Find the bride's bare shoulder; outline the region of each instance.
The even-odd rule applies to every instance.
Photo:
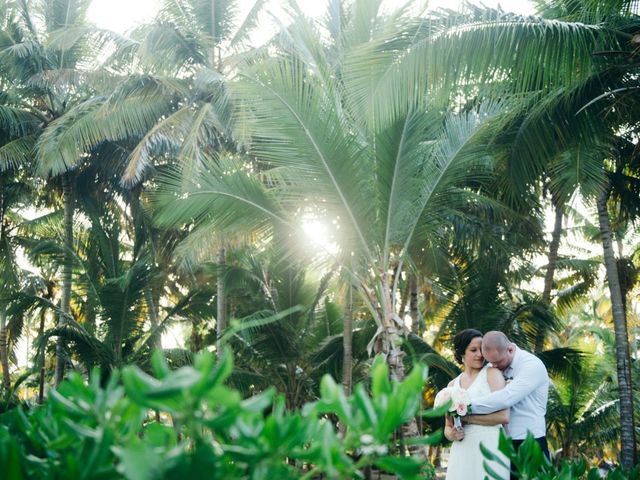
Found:
[[[499,380],[503,380],[503,376],[501,371],[498,369],[494,367],[488,367],[487,370],[487,376],[488,380],[494,380],[492,379]]]

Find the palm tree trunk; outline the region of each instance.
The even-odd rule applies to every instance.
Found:
[[[407,284],[402,290],[401,300],[399,309],[398,311],[400,318],[404,318],[405,316],[406,308],[409,301],[410,290],[410,286]]]
[[[3,374],[3,385],[6,393],[9,391],[11,385],[9,373],[7,338],[6,325],[6,309],[3,298],[0,298],[0,364]],[[0,177],[0,244],[5,243],[6,234],[4,216],[5,212],[4,193],[4,184],[1,174]],[[0,251],[5,251],[5,248],[0,248]],[[8,255],[8,250],[5,254]],[[8,259],[4,261],[11,261]]]
[[[43,350],[40,368],[39,380],[38,399],[38,403],[42,404],[44,400],[44,394],[46,366],[46,356]],[[38,332],[39,338],[43,338],[45,330],[46,312],[45,308],[41,308],[40,313],[40,322]],[[50,301],[54,298],[54,284],[52,280],[47,280],[46,285],[47,290],[43,297]]]
[[[350,395],[352,391],[353,371],[353,349],[352,341],[353,329],[353,315],[352,292],[352,286],[349,285],[346,296],[343,325],[343,361],[342,384],[346,395]]]
[[[61,313],[58,318],[58,327],[66,325],[66,317],[70,312],[70,305],[72,282],[73,252],[74,247],[73,228],[74,202],[74,195],[71,174],[67,173],[63,177],[64,222],[63,226],[64,230],[64,257],[61,302]],[[64,339],[59,335],[56,346],[55,383],[56,387],[60,384],[64,377],[65,358],[64,357]]]
[[[414,334],[420,336],[420,316],[418,304],[419,287],[417,274],[411,273],[409,280],[409,310],[411,321],[411,329]],[[424,427],[422,416],[416,416],[418,435],[422,432]]]
[[[147,304],[147,308],[149,312],[149,317],[152,331],[154,336],[153,343],[154,348],[158,350],[162,350],[161,336],[156,331],[159,322],[158,317],[157,302],[154,301],[152,289],[151,285],[147,285],[144,292],[145,303]]]
[[[142,191],[142,185],[139,184],[129,190],[128,202],[131,210],[131,217],[133,224],[140,224],[144,228],[133,228],[135,233],[134,250],[134,256],[138,256],[143,248],[145,242],[150,245],[153,256],[153,263],[157,265],[157,253],[153,245],[153,232],[141,207],[140,198]],[[156,331],[159,323],[159,294],[157,300],[154,292],[153,277],[148,277],[147,284],[144,290],[144,300],[147,307],[152,335],[153,336],[152,343],[154,349],[162,350],[161,334]]]
[[[418,299],[419,290],[418,287],[418,279],[416,274],[410,274],[409,289],[410,290],[409,297],[409,308],[410,316],[412,323],[411,328],[413,333],[419,336],[420,332],[419,318]]]
[[[9,392],[11,385],[8,355],[8,347],[7,324],[6,326],[7,318],[6,309],[4,305],[0,305],[0,362],[3,374],[3,386],[5,394]]]
[[[220,358],[222,351],[222,336],[224,331],[227,327],[226,309],[225,282],[224,280],[226,267],[226,252],[224,248],[220,248],[218,256],[217,287],[217,317],[216,321],[217,337],[217,345],[216,347],[218,358]]]
[[[391,289],[388,280],[388,275],[384,274],[380,291],[382,292],[381,299],[381,316],[383,328],[382,337],[376,353],[381,353],[385,355],[389,369],[390,375],[393,380],[400,381],[404,380],[405,376],[405,370],[403,360],[405,354],[400,347],[402,342],[403,330],[401,321],[396,315],[393,307],[394,303],[391,297]]]
[[[381,276],[382,280],[379,290],[381,293],[379,313],[380,317],[382,329],[373,341],[373,348],[376,354],[383,354],[389,369],[390,378],[395,381],[400,382],[405,379],[406,373],[403,359],[405,354],[401,347],[403,342],[403,338],[407,333],[406,328],[394,310],[394,303],[391,297],[391,290],[389,282],[388,274],[383,273]],[[415,417],[407,423],[403,425],[401,435],[403,439],[409,439],[417,437],[419,432]],[[375,299],[371,298],[373,300],[372,305],[375,305]]]
[[[544,304],[551,305],[551,294],[556,266],[558,257],[558,253],[562,228],[562,223],[564,211],[561,201],[555,202],[555,217],[554,228],[552,234],[552,238],[549,247],[547,267],[545,274],[544,287],[542,297]],[[541,328],[536,337],[535,352],[541,352],[544,346],[545,335]]]
[[[43,351],[40,369],[38,387],[38,394],[37,403],[42,405],[44,398],[45,372],[46,355]],[[39,326],[38,333],[39,338],[43,338],[45,326],[45,322],[46,312],[44,308],[41,308],[40,313],[40,322]]]
[[[621,462],[624,468],[629,469],[634,465],[636,456],[635,447],[635,434],[633,397],[631,377],[629,344],[626,320],[624,313],[622,297],[617,265],[613,249],[610,221],[607,207],[608,191],[604,190],[598,197],[597,204],[600,231],[608,283],[612,307],[615,339],[618,386],[620,401],[621,433]]]

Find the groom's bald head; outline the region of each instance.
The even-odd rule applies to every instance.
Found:
[[[485,334],[483,338],[482,344],[483,348],[497,349],[498,350],[504,351],[508,348],[511,343],[507,337],[503,332],[497,331],[490,331]]]
[[[512,344],[504,333],[497,331],[490,331],[485,334],[482,340],[482,352],[485,359],[492,363],[493,366],[501,370],[508,368],[512,361],[515,353],[515,347],[513,343]]]

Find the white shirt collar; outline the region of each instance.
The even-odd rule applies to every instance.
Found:
[[[521,355],[521,350],[518,346],[514,344],[515,351],[514,356],[510,365],[505,370],[505,372],[510,369],[513,370],[517,367],[516,366],[520,359]]]

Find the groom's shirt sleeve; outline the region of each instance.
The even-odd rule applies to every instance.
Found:
[[[473,414],[486,414],[512,407],[547,381],[548,375],[543,363],[535,357],[531,357],[522,362],[513,380],[508,383],[503,389],[495,391],[488,395],[473,400],[471,406]]]

